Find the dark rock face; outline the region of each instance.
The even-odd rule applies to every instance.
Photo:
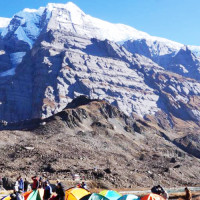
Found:
[[[190,134],[184,137],[180,138],[179,138],[175,140],[175,144],[177,145],[185,151],[198,158],[200,158],[200,135],[198,134]]]
[[[200,75],[199,71],[200,67],[200,61],[186,46],[185,48],[180,50],[171,60],[171,61],[167,67],[166,69],[174,72],[184,76],[192,78],[198,80],[200,80]]]

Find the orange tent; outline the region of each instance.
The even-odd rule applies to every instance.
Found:
[[[141,198],[141,200],[166,200],[161,196],[157,194],[151,193]]]

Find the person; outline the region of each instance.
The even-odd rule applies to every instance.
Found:
[[[160,187],[161,193],[160,195],[165,199],[168,200],[169,198],[169,194],[167,192],[162,186],[158,185]]]
[[[24,191],[25,193],[28,189],[29,183],[25,177],[24,184]]]
[[[152,187],[151,190],[152,193],[160,195],[162,193],[161,189],[159,185]]]
[[[24,196],[22,195],[23,191],[21,190],[19,190],[16,195],[16,200],[24,200]]]
[[[87,189],[86,183],[84,182],[81,183],[81,188],[86,189]]]
[[[1,176],[0,179],[0,186],[3,186],[3,180]]]
[[[64,200],[65,198],[65,190],[61,182],[60,181],[57,183],[56,192],[57,196],[56,197],[57,200]]]
[[[35,177],[32,177],[33,182],[32,185],[32,190],[37,190],[39,186],[39,180],[37,176],[33,176]]]
[[[58,185],[58,183],[62,183],[61,182],[58,178],[56,181],[56,185]]]
[[[168,200],[169,196],[166,190],[164,190],[164,188],[160,185],[156,185],[158,186],[154,186],[151,190],[152,193],[160,195],[165,199]]]
[[[13,188],[15,195],[19,190],[19,177],[18,177],[15,183],[14,188],[14,190]]]
[[[48,182],[49,181],[45,181],[44,190],[44,194],[43,199],[46,200],[50,199],[52,193],[52,189]]]
[[[39,188],[44,188],[44,181],[43,177],[40,177],[39,180]]]
[[[192,194],[190,190],[186,187],[185,189],[186,195],[185,196],[185,200],[192,200]]]
[[[24,189],[24,182],[21,176],[19,176],[18,179],[19,186],[19,190],[22,190],[23,193]]]

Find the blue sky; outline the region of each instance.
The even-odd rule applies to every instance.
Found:
[[[129,25],[137,29],[148,33],[155,36],[164,37],[184,44],[199,45],[200,47],[200,0],[72,0],[72,2],[79,6],[84,12],[93,16],[110,22],[117,23],[121,23]],[[27,7],[30,8],[37,8],[41,6],[45,6],[48,2],[57,3],[67,3],[67,0],[6,0],[0,0],[0,17],[11,17],[17,12]]]

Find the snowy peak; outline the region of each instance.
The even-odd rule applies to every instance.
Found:
[[[6,26],[8,27],[2,29],[0,33],[4,40],[5,41],[10,44],[11,52],[9,53],[26,52],[31,49],[41,33],[45,33],[51,30],[64,33],[67,35],[76,35],[88,39],[108,40],[124,46],[128,51],[142,55],[149,58],[166,69],[171,63],[172,58],[184,47],[184,45],[167,39],[153,36],[141,31],[139,31],[132,27],[121,24],[114,24],[98,19],[86,14],[77,6],[73,2],[69,2],[65,4],[50,3],[45,7],[41,7],[38,9],[32,9],[26,8],[22,11],[14,15],[8,26],[5,24],[1,26]],[[199,58],[200,53],[200,47],[189,46],[188,48]],[[177,72],[173,66],[170,71]],[[13,41],[15,44],[15,49],[13,49]],[[10,19],[6,20],[8,24]],[[0,19],[0,25],[2,20]]]
[[[11,38],[9,37],[14,37],[20,41],[22,41],[26,42],[29,46],[31,49],[35,41],[39,35],[41,30],[40,25],[40,20],[45,8],[42,7],[37,10],[35,9],[29,9],[27,8],[22,11],[19,12],[15,15],[14,16],[10,22],[8,27],[5,29],[3,31],[1,35],[2,37],[6,37]]]
[[[22,11],[16,14],[11,21],[18,19],[19,30],[16,29],[16,23],[14,24],[12,23],[10,27],[4,30],[1,35],[5,37],[7,33],[13,31],[16,36],[19,36],[19,40],[22,40],[29,44],[30,49],[41,32],[40,22],[42,14],[43,16],[46,12],[46,23],[47,25],[50,19],[51,23],[47,28],[50,29],[66,31],[81,35],[82,36],[90,38],[94,38],[102,40],[108,39],[108,40],[122,44],[127,40],[134,41],[138,41],[145,40],[148,46],[152,46],[152,50],[153,54],[163,55],[176,52],[180,50],[183,45],[179,43],[162,38],[151,36],[145,32],[139,31],[132,27],[121,24],[114,24],[98,19],[86,14],[77,6],[73,2],[69,2],[65,4],[50,3],[44,8],[42,7],[37,10],[33,9],[26,8]],[[17,30],[17,33],[14,32]]]
[[[6,18],[0,17],[0,34],[1,36],[1,32],[7,27],[10,22],[11,18]]]
[[[80,8],[73,3],[71,2],[67,2],[69,3],[64,4],[48,3],[46,8],[50,11],[52,11],[56,9],[64,9],[69,11],[73,13],[78,13],[85,14]]]
[[[6,18],[0,17],[0,29],[3,28],[7,27],[10,22],[11,18]]]
[[[131,27],[121,24],[114,24],[98,19],[86,14],[79,8],[74,4],[70,2],[66,4],[53,4],[51,3],[47,5],[47,10],[52,13],[51,14],[51,18],[53,18],[53,26],[50,25],[49,28],[58,29],[58,28],[65,31],[76,33],[85,37],[92,38],[96,38],[102,40],[108,39],[108,40],[121,43],[124,41],[131,39],[148,37],[149,35],[146,33],[137,30]]]

